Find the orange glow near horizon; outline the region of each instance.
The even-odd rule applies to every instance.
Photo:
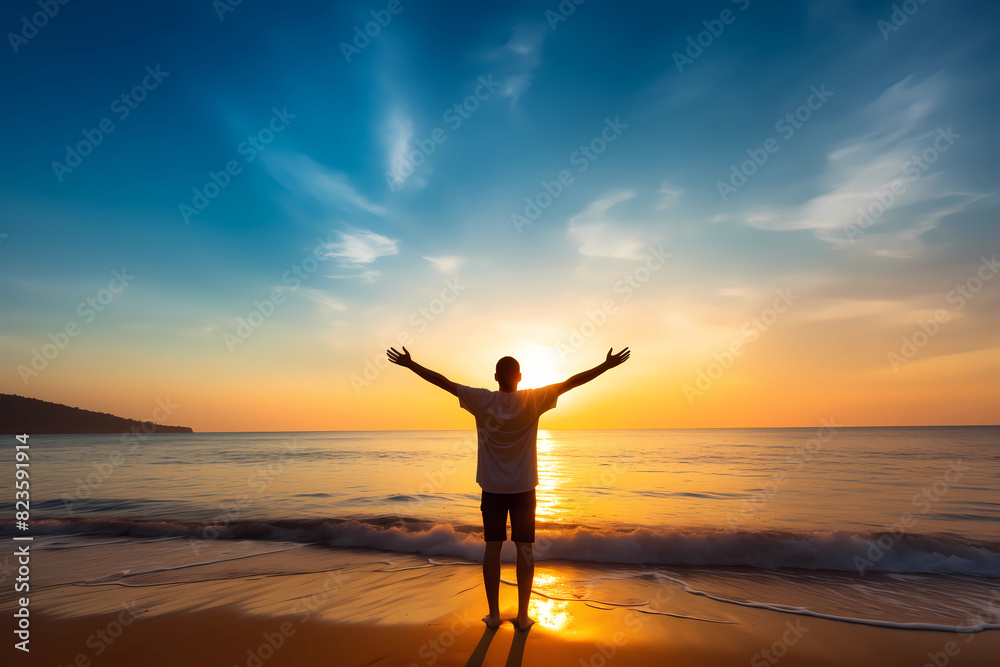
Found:
[[[510,325],[479,336],[481,314],[469,313],[407,345],[415,360],[461,384],[497,389],[493,374],[497,358],[508,354],[520,360],[523,389],[559,382],[602,362],[609,348],[631,347],[633,357],[623,365],[560,397],[556,408],[541,416],[542,430],[581,429],[730,428],[811,426],[830,416],[847,426],[1000,424],[1000,405],[995,400],[995,379],[1000,370],[1000,348],[985,347],[962,354],[937,354],[937,338],[896,373],[886,362],[886,352],[899,342],[890,336],[857,338],[849,345],[829,331],[829,322],[817,329],[806,303],[754,342],[700,394],[688,401],[683,388],[693,385],[738,331],[706,325],[696,335],[691,312],[683,330],[675,324],[683,311],[673,312],[668,319],[621,314],[577,349],[560,344],[559,329],[536,331]],[[454,398],[405,369],[381,361],[385,351],[378,338],[355,343],[314,341],[308,345],[283,338],[266,327],[235,354],[215,353],[202,346],[193,355],[180,348],[158,351],[155,357],[143,349],[83,342],[25,386],[15,375],[0,377],[0,391],[140,420],[151,419],[158,401],[168,401],[178,407],[162,422],[201,431],[473,430],[474,422]],[[545,320],[543,314],[528,312],[524,318]]]

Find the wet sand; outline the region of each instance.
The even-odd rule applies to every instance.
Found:
[[[429,564],[426,558],[370,551],[305,548],[235,560],[125,574],[80,584],[79,575],[101,549],[38,552],[34,565],[42,572],[31,596],[31,653],[15,651],[9,639],[1,652],[4,665],[209,666],[410,665],[752,665],[867,665],[892,666],[995,665],[1000,651],[1000,631],[965,634],[870,627],[720,603],[663,586],[653,597],[662,600],[653,606],[660,614],[644,613],[629,603],[637,590],[624,581],[610,603],[559,595],[558,578],[571,570],[567,563],[540,564],[537,579],[551,595],[536,595],[533,611],[540,621],[527,632],[517,632],[509,622],[492,632],[482,622],[485,604],[479,567],[469,563]],[[500,606],[505,618],[513,617],[516,604],[513,567],[505,562]],[[9,620],[15,600],[5,591],[0,608]],[[125,546],[114,551],[127,560],[141,555]],[[79,572],[66,571],[71,562]]]

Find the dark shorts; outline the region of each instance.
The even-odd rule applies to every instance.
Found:
[[[511,541],[533,543],[535,539],[535,518],[536,500],[535,489],[524,493],[506,494],[499,494],[482,491],[481,509],[483,517],[484,537],[485,542],[502,541],[507,540],[507,514],[510,513]]]

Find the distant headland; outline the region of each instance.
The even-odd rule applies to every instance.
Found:
[[[137,432],[148,433],[194,433],[190,427],[164,425],[123,418],[109,414],[82,409],[32,398],[0,393],[0,434],[6,435],[19,434],[104,434]]]

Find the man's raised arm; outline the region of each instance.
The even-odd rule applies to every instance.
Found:
[[[409,353],[403,345],[402,353],[392,348],[387,351],[388,359],[393,363],[408,368],[425,380],[457,396],[457,384],[439,373],[426,368],[413,361]]]
[[[610,348],[604,362],[593,368],[575,375],[558,385],[560,394],[586,383],[592,380],[608,370],[622,364],[629,358],[630,352],[627,347],[615,355]]]

